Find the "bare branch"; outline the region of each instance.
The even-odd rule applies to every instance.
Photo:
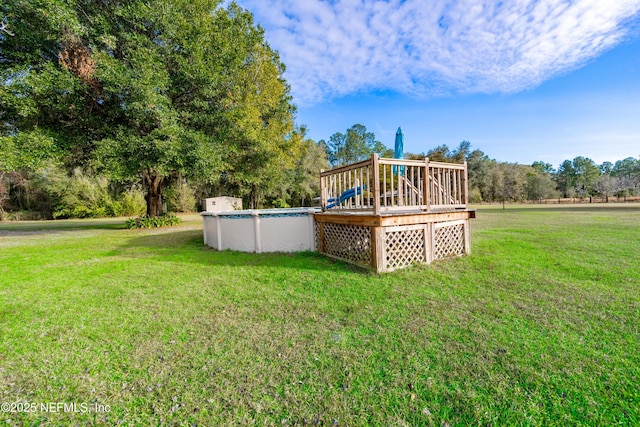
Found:
[[[8,24],[3,22],[0,22],[0,32],[4,31],[5,32],[9,35],[11,36],[15,36],[15,34],[11,32],[8,28]]]

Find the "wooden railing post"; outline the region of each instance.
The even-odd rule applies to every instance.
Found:
[[[468,206],[469,201],[468,182],[468,172],[467,163],[465,160],[464,165],[463,178],[464,180],[462,188],[464,193],[464,197],[462,201],[466,209]]]
[[[427,212],[431,211],[430,195],[429,188],[429,158],[425,157],[424,161],[425,163],[424,167],[423,182],[423,204],[427,206]]]
[[[405,205],[404,200],[405,195],[403,190],[403,186],[405,179],[405,178],[402,174],[402,167],[398,166],[396,170],[397,172],[397,205],[399,206],[403,206]]]
[[[320,181],[321,203],[321,208],[323,212],[325,211],[327,203],[327,196],[326,181],[326,177],[320,175]],[[322,174],[324,171],[324,169],[321,169],[320,172]]]
[[[379,161],[379,157],[378,153],[374,153],[372,158],[373,180],[374,187],[373,191],[374,203],[374,215],[380,215],[380,180]]]

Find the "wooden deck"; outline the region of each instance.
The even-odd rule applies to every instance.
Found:
[[[321,200],[322,212],[315,215],[317,250],[323,254],[381,272],[390,271],[416,264],[428,264],[434,260],[470,253],[470,219],[475,218],[475,211],[467,208],[468,201],[467,172],[466,164],[451,164],[435,162],[377,158],[375,154],[371,159],[321,173]]]

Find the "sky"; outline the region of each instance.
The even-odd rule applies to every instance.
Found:
[[[307,126],[308,136],[317,141],[361,123],[382,142],[392,149],[397,128],[402,126],[405,136],[405,152],[421,153],[444,143],[454,149],[463,139],[496,160],[528,164],[541,160],[557,167],[562,161],[579,156],[589,157],[598,163],[640,156],[640,0],[240,0],[236,2],[253,13],[255,21],[264,28],[266,40],[279,54],[288,71],[284,72],[298,109],[295,123]]]

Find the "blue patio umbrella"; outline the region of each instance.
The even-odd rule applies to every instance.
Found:
[[[394,154],[395,159],[404,159],[404,134],[401,127],[399,127],[396,133],[395,139]],[[397,176],[397,166],[393,166],[393,174]],[[404,176],[404,166],[401,166],[400,170],[400,174]]]

